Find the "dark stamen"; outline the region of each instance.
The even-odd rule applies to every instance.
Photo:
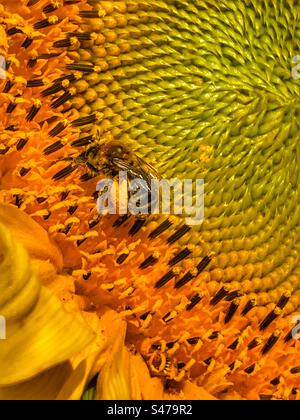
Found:
[[[178,263],[179,263],[185,259],[192,254],[192,250],[191,252],[188,248],[185,248],[185,249],[181,251],[173,258],[169,261],[168,265],[172,267]]]
[[[72,143],[71,146],[76,147],[82,147],[86,146],[90,144],[94,141],[94,136],[92,135],[90,135],[83,138],[77,140]]]
[[[15,200],[15,205],[19,208],[20,208],[23,202],[23,200],[21,196],[20,195],[16,195],[14,196]]]
[[[53,179],[57,181],[58,180],[60,180],[66,177],[72,173],[73,173],[76,168],[76,167],[71,164],[67,167],[63,169],[53,176]]]
[[[55,4],[50,4],[46,5],[43,9],[43,12],[46,14],[51,13],[58,9],[58,6],[54,3]]]
[[[162,320],[166,323],[168,324],[169,323],[175,319],[176,315],[172,318],[170,318],[170,317],[172,313],[171,311],[169,312],[165,315],[163,316]]]
[[[22,44],[21,46],[26,49],[32,44],[33,40],[32,38],[28,37],[26,37],[26,38]]]
[[[70,81],[71,83],[77,80],[76,76],[73,74],[68,74],[70,75],[65,75],[54,80],[53,82],[56,83],[61,83],[66,80]]]
[[[51,214],[51,213],[52,212],[48,211],[47,215],[43,216],[43,219],[46,221],[50,218]]]
[[[58,40],[53,43],[53,46],[56,48],[67,48],[71,47],[72,44],[70,39],[69,38],[65,38],[65,39]]]
[[[77,247],[80,247],[87,239],[88,238],[83,238],[85,239],[79,240],[77,242]]]
[[[13,132],[18,130],[18,126],[16,125],[11,125],[7,127],[6,126],[5,130],[10,131],[12,131]]]
[[[248,350],[252,350],[259,346],[261,344],[261,340],[258,338],[256,338],[252,340],[248,345]]]
[[[9,92],[13,86],[13,82],[8,80],[5,85],[3,91],[3,93],[9,93]]]
[[[66,128],[66,124],[61,122],[60,122],[49,132],[49,136],[52,137],[54,137],[58,135]]]
[[[70,193],[69,191],[65,191],[61,193],[61,201],[65,201],[68,197]]]
[[[41,92],[41,95],[44,97],[57,93],[61,90],[63,90],[63,87],[61,83],[55,83],[50,87]]]
[[[7,146],[3,149],[0,149],[0,155],[5,155],[9,150],[10,149],[9,146]]]
[[[272,349],[279,339],[280,335],[276,332],[274,332],[270,337],[267,342],[264,346],[262,350],[262,354],[264,355],[266,354]]]
[[[284,340],[285,343],[290,342],[288,341],[292,340],[294,334],[294,330],[297,329],[297,325],[292,329],[291,329],[285,337]]]
[[[248,314],[256,305],[256,300],[254,299],[252,299],[248,301],[243,310],[241,314],[242,315],[244,316]]]
[[[86,125],[92,124],[96,122],[96,114],[92,114],[92,115],[85,117],[80,118],[73,121],[72,124],[73,127],[80,127]]]
[[[193,279],[196,277],[190,272],[189,272],[185,274],[181,279],[177,281],[174,287],[176,288],[174,289],[178,289],[184,286],[188,283]]]
[[[73,225],[72,224],[68,224],[65,228],[60,230],[60,233],[62,233],[66,235],[68,235],[68,234],[70,231]]]
[[[295,366],[297,367],[293,367],[290,371],[292,374],[296,374],[300,373],[300,366]]]
[[[277,305],[278,308],[283,309],[284,309],[288,302],[289,302],[291,295],[292,294],[288,291],[282,295]]]
[[[165,275],[155,284],[155,288],[158,289],[164,286],[165,285],[177,275],[172,271],[170,271]]]
[[[33,68],[37,63],[37,58],[31,58],[30,60],[29,58],[27,65],[29,68]]]
[[[191,298],[191,300],[190,304],[187,305],[186,309],[187,311],[191,311],[195,306],[201,302],[202,298],[199,294],[197,294]]]
[[[45,155],[49,155],[59,150],[64,146],[61,142],[62,141],[57,141],[43,150],[43,152]]]
[[[177,364],[177,368],[180,370],[184,369],[186,367],[186,363],[182,362],[178,362]]]
[[[120,255],[117,260],[117,264],[121,265],[122,264],[126,261],[129,256],[129,254],[127,253],[123,253],[125,254]]]
[[[254,371],[256,366],[257,365],[253,364],[246,369],[245,370],[246,373],[248,374],[252,374]]]
[[[97,217],[97,218],[89,222],[89,228],[92,229],[96,227],[100,222],[101,218],[99,217]]]
[[[191,227],[187,226],[188,225],[184,225],[176,231],[168,240],[168,244],[173,244],[180,239],[191,230]]]
[[[80,11],[79,13],[80,17],[85,18],[90,18],[92,19],[101,17],[99,16],[99,11],[94,11],[92,10],[90,11]]]
[[[116,228],[120,227],[125,223],[126,223],[127,219],[128,221],[130,217],[130,215],[124,215],[119,218],[114,222],[113,227]]]
[[[236,361],[232,362],[228,367],[229,367],[230,371],[233,371],[235,367]]]
[[[78,209],[78,205],[75,204],[75,205],[69,207],[68,212],[70,215],[73,215],[76,211]]]
[[[204,257],[202,261],[198,264],[197,268],[198,270],[198,274],[199,274],[207,268],[211,261],[211,257],[207,256],[205,257]]]
[[[40,1],[38,0],[29,0],[27,4],[27,7],[30,7],[38,3]]]
[[[145,313],[140,316],[140,319],[144,321],[146,320],[149,315],[151,315],[151,311],[149,311]]]
[[[42,79],[35,79],[27,81],[27,87],[40,87],[44,86],[44,83]]]
[[[226,301],[230,302],[239,297],[241,297],[241,295],[242,295],[240,291],[234,291],[230,293],[229,293],[227,297],[226,296]]]
[[[30,172],[31,168],[23,168],[25,167],[21,168],[20,172],[19,173],[21,177],[24,177],[25,176]]]
[[[55,109],[62,105],[66,102],[70,100],[72,98],[72,94],[68,91],[66,92],[58,98],[51,104],[51,108],[54,109]]]
[[[38,204],[40,204],[44,203],[47,199],[47,197],[37,197],[36,200]]]
[[[80,181],[85,182],[87,182],[95,178],[95,176],[88,173],[85,173],[87,174],[83,174],[80,178]]]
[[[262,331],[268,328],[269,325],[276,319],[277,319],[281,312],[282,311],[278,308],[276,308],[270,312],[261,323],[260,326],[260,330]]]
[[[142,228],[146,222],[146,220],[144,219],[140,219],[136,221],[132,227],[129,232],[129,235],[132,236],[136,235]]]
[[[213,357],[211,357],[207,358],[205,361],[204,359],[204,363],[208,366],[212,363],[213,359]]]
[[[216,305],[224,299],[228,294],[228,289],[224,287],[222,287],[217,293],[213,299],[211,300],[210,304],[215,306]]]
[[[27,122],[28,121],[32,121],[35,117],[39,111],[41,107],[39,106],[33,105],[30,109],[26,117]]]
[[[40,55],[36,58],[38,59],[45,60],[49,60],[49,59],[57,57],[61,55],[61,53],[45,53]]]
[[[89,272],[88,273],[83,275],[83,279],[86,281],[88,281],[92,274],[93,273]]]
[[[21,151],[25,146],[27,144],[28,140],[27,138],[21,138],[18,142],[16,146],[17,151]]]
[[[139,268],[142,269],[146,269],[150,267],[151,266],[152,266],[158,262],[158,259],[153,256],[152,254],[151,256],[150,256],[141,264]]]
[[[279,376],[275,378],[271,381],[270,382],[271,385],[276,386],[280,384],[280,376]]]
[[[239,344],[239,338],[237,338],[232,344],[228,346],[228,349],[232,350],[236,350]]]
[[[36,22],[33,26],[35,30],[38,30],[43,29],[53,25],[57,23],[57,21],[53,20],[52,23],[50,19],[47,18],[42,20],[38,22]]]
[[[6,112],[10,114],[11,113],[14,111],[17,105],[18,104],[14,102],[10,102],[7,107],[7,108]]]
[[[234,316],[239,306],[239,300],[236,300],[232,302],[225,317],[224,322],[226,324],[230,322]]]
[[[209,338],[210,340],[214,341],[218,339],[220,335],[220,332],[218,331],[214,331]]]
[[[172,226],[172,222],[171,222],[168,220],[166,220],[152,232],[151,233],[150,232],[149,239],[154,239],[158,237],[159,235],[163,233],[167,230]]]
[[[82,72],[86,73],[90,73],[94,72],[94,67],[93,65],[83,64],[75,63],[71,63],[73,64],[69,64],[65,67],[69,70],[79,71]]]
[[[200,337],[194,337],[187,340],[187,342],[191,345],[197,345],[200,339]]]
[[[16,27],[13,27],[7,30],[7,34],[10,36],[12,36],[19,33],[22,33],[22,30]]]

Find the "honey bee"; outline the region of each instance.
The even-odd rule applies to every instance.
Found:
[[[129,180],[137,179],[145,181],[150,192],[151,186],[151,182],[160,178],[158,171],[151,165],[141,158],[131,150],[120,142],[121,141],[113,140],[99,146],[92,146],[86,151],[82,161],[93,174],[98,175],[100,172],[114,179],[118,176],[120,171],[126,172]]]
[[[74,158],[64,158],[63,160],[71,162],[69,166],[65,168],[55,175],[54,179],[59,180],[70,174],[79,167],[84,167],[88,170],[81,178],[82,181],[88,181],[103,175],[112,179],[117,182],[119,177],[120,172],[126,172],[128,183],[134,180],[143,181],[143,186],[136,189],[142,188],[142,192],[147,199],[143,200],[146,207],[140,206],[141,214],[148,214],[152,206],[157,204],[157,197],[153,198],[152,193],[152,181],[161,179],[157,170],[151,165],[141,158],[128,147],[121,142],[116,140],[111,140],[104,142],[99,142],[91,144],[89,148],[80,155]]]
[[[119,141],[113,140],[98,146],[93,146],[85,152],[85,164],[88,169],[97,176],[101,173],[110,178],[117,181],[120,181],[119,176],[121,172],[126,173],[127,181],[127,190],[131,181],[135,181],[135,185],[134,189],[141,194],[138,203],[140,214],[139,212],[139,217],[149,213],[153,205],[157,205],[157,198],[152,196],[152,181],[160,179],[158,171],[152,166]],[[131,194],[135,191],[131,190],[127,192],[130,198]],[[142,183],[138,181],[144,181]]]

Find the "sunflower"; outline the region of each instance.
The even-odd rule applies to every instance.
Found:
[[[7,340],[0,340],[0,398],[119,399],[299,399],[299,343],[293,336],[299,303],[300,268],[299,263],[299,81],[292,77],[293,57],[297,56],[300,8],[295,0],[277,0],[272,3],[261,0],[127,0],[123,1],[75,0],[0,0],[0,53],[6,60],[5,77],[0,82],[1,109],[0,156],[0,235],[1,252],[0,313],[7,321]],[[205,220],[200,227],[189,227],[180,216],[100,216],[97,212],[97,184],[106,169],[100,150],[112,141],[127,147],[157,170],[163,178],[205,179]],[[91,153],[97,162],[88,160]]]

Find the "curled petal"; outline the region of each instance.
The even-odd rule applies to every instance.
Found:
[[[47,233],[42,227],[26,214],[14,206],[4,204],[0,204],[0,223],[1,223],[8,227],[14,239],[23,245],[29,254],[31,258],[41,260],[50,261],[59,271],[62,267],[62,258],[60,250],[55,244],[51,242]]]
[[[73,355],[81,351],[94,340],[95,335],[84,323],[76,319],[70,314],[66,312],[57,298],[39,283],[38,279],[31,266],[29,257],[23,246],[14,239],[7,228],[0,224],[0,313],[6,320],[7,327],[6,340],[0,340],[0,387],[15,384],[30,379],[41,372],[67,360]]]

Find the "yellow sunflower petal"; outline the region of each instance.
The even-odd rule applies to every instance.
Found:
[[[72,372],[68,379],[62,388],[56,399],[61,400],[76,400],[80,399],[85,389],[87,384],[100,370],[104,364],[107,357],[106,352],[107,340],[103,332],[103,326],[100,320],[96,314],[88,313],[81,313],[86,322],[96,334],[96,339],[87,347],[77,355],[75,355],[69,360],[73,368]],[[101,359],[101,364],[98,363]]]
[[[114,314],[116,315],[110,314],[107,316],[116,316],[112,319],[111,328],[111,335],[110,345],[108,349],[108,357],[98,381],[96,395],[96,399],[101,400],[131,400],[131,394],[130,363],[130,355],[128,350],[125,345],[126,323],[120,319],[116,313]],[[113,323],[119,326],[119,328],[113,327]]]
[[[200,387],[193,383],[189,381],[185,381],[183,384],[182,394],[182,399],[185,400],[216,400],[216,398],[214,397],[202,387]]]
[[[6,387],[0,387],[0,400],[55,400],[64,383],[72,372],[72,368],[69,362],[65,362],[44,372],[30,380],[20,384]]]
[[[32,270],[29,257],[22,245],[15,241],[7,228],[0,224],[0,314],[5,317],[7,324],[7,340],[0,340],[0,386],[15,384],[31,378],[41,372],[66,360],[86,347],[95,337],[93,333],[84,323],[77,320],[64,310],[61,304],[52,293],[40,285],[36,275]]]
[[[132,389],[132,399],[137,400],[164,400],[164,390],[162,382],[159,378],[151,378],[147,365],[139,354],[136,355],[130,354],[132,373],[131,379],[132,383],[131,387]]]
[[[62,267],[62,257],[58,247],[53,243],[50,240],[46,231],[28,215],[11,205],[0,204],[0,222],[8,227],[14,239],[21,243],[25,247],[31,258],[42,260],[49,260],[54,264],[56,268],[61,269]]]

